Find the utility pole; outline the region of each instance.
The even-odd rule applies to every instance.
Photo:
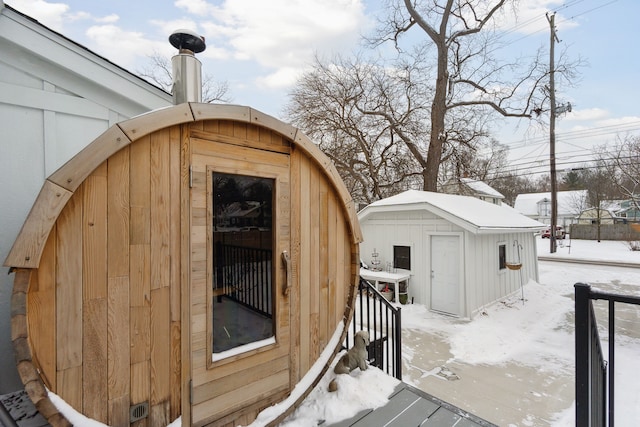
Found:
[[[555,69],[554,56],[554,44],[559,41],[557,36],[554,21],[555,13],[550,16],[547,12],[547,18],[550,25],[550,84],[549,90],[550,100],[550,170],[551,192],[551,213],[550,236],[550,253],[556,253],[556,236],[557,214],[557,184],[556,169],[555,146],[555,122],[556,116],[555,93],[555,86],[554,73]]]

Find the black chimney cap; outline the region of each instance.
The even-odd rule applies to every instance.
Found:
[[[195,53],[199,53],[205,50],[206,47],[204,37],[203,37],[192,31],[184,29],[174,31],[169,37],[169,40],[172,46],[178,49],[186,49],[191,51]]]

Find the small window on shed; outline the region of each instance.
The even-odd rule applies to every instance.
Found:
[[[411,251],[410,246],[394,246],[393,249],[394,268],[404,269],[407,270],[411,270]]]
[[[506,245],[501,243],[498,247],[499,253],[499,270],[502,270],[506,268]]]

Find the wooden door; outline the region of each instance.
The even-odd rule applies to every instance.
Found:
[[[286,260],[290,260],[290,154],[227,142],[224,138],[202,135],[190,138],[191,163],[190,230],[190,295],[191,415],[192,425],[202,425],[214,422],[221,423],[237,420],[241,414],[259,410],[280,399],[290,391],[290,314]]]
[[[460,311],[459,297],[460,285],[460,237],[457,235],[431,235],[431,309],[448,314],[459,315]]]

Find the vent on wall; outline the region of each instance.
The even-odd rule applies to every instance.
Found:
[[[149,403],[147,402],[137,404],[130,406],[130,423],[143,419],[147,417],[149,412]]]

